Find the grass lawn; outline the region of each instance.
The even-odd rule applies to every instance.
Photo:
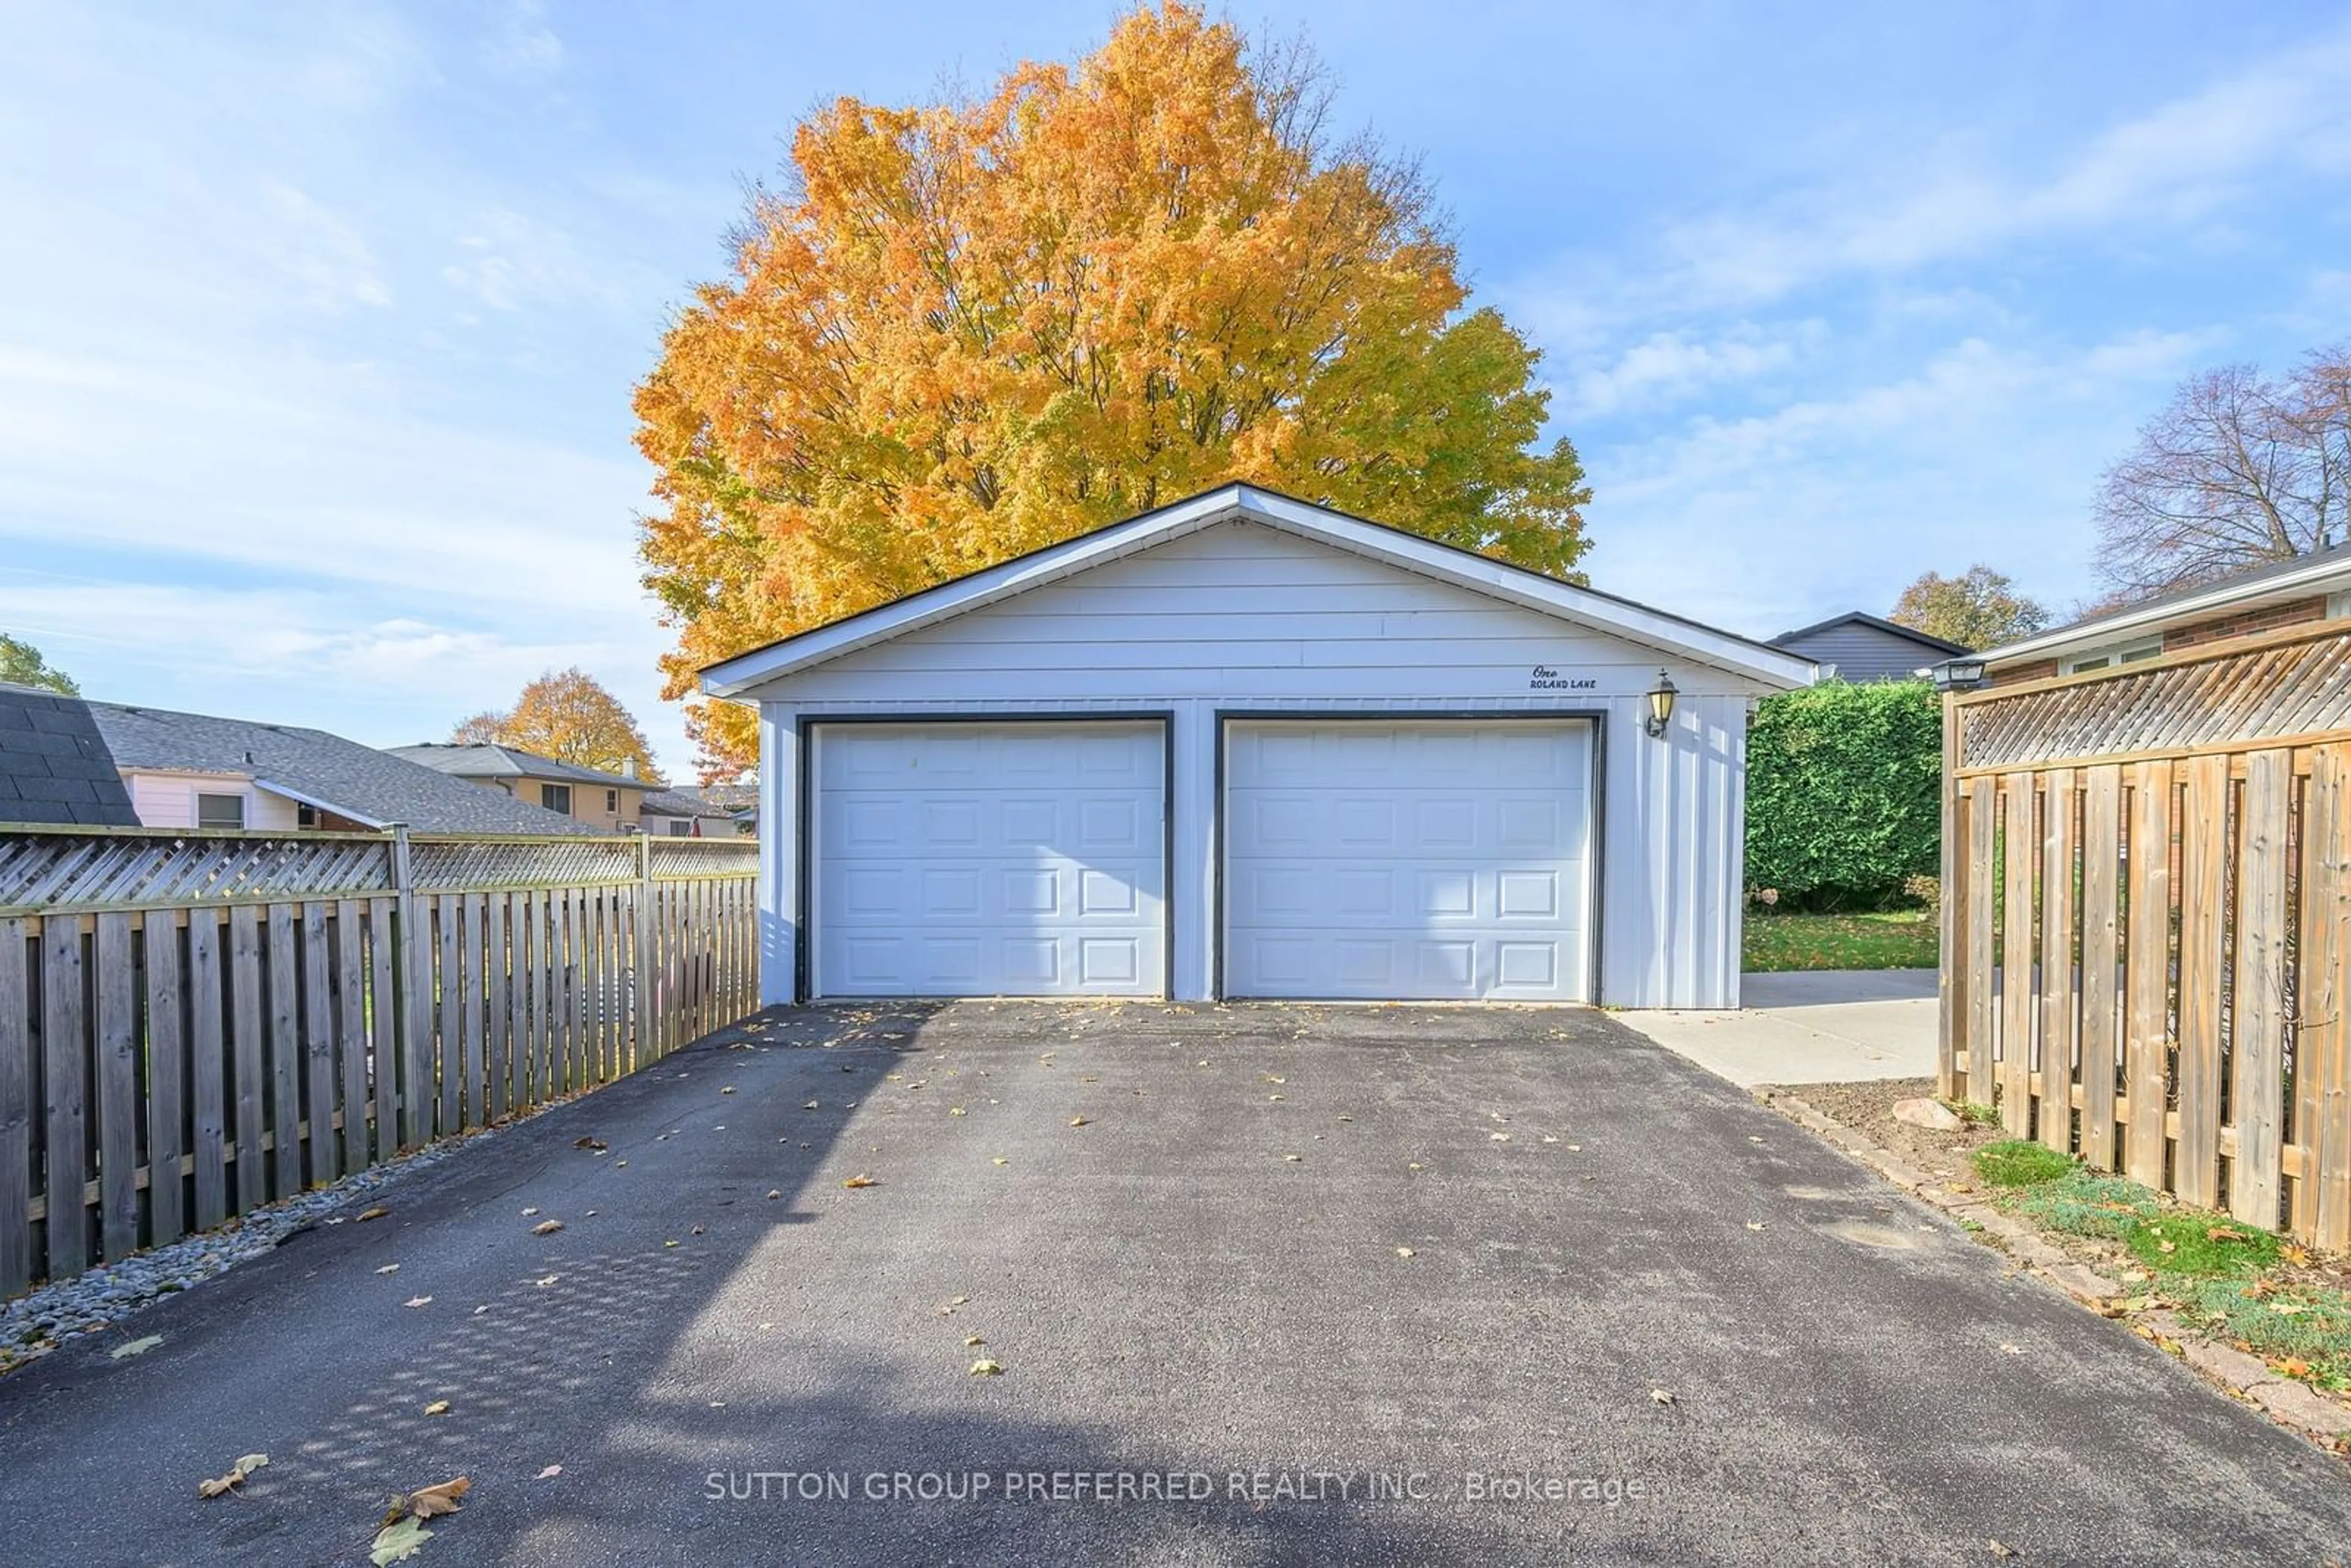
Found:
[[[1939,962],[1936,923],[1921,911],[1899,911],[1843,915],[1782,914],[1750,908],[1745,918],[1744,967],[1749,971],[1932,967]]]

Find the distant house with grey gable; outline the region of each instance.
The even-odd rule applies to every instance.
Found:
[[[496,792],[484,790],[358,742],[318,729],[125,705],[89,702],[89,708],[142,825],[153,828],[241,830],[261,833],[307,830],[370,831],[401,822],[418,831],[577,836],[587,830],[571,819]]]
[[[134,827],[139,825],[128,791],[86,703],[78,696],[0,681],[0,825]]]
[[[1966,647],[1864,612],[1852,612],[1770,638],[1770,644],[1809,660],[1820,668],[1822,678],[1857,683],[1921,679],[1927,667],[1973,652]]]

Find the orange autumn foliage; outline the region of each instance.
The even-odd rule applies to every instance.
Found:
[[[1127,16],[1097,51],[1072,64],[1022,64],[977,99],[893,110],[843,98],[797,128],[784,192],[755,195],[726,280],[700,287],[636,395],[640,447],[657,466],[661,509],[643,526],[641,558],[679,642],[664,661],[671,697],[690,695],[697,667],[1236,478],[1566,578],[1583,549],[1584,474],[1569,443],[1540,444],[1547,398],[1531,380],[1538,354],[1492,309],[1472,309],[1426,186],[1367,141],[1331,141],[1316,67],[1301,48],[1259,54],[1236,29],[1175,3]],[[709,776],[755,760],[750,715],[707,703],[688,714]]]

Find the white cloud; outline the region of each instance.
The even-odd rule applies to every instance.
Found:
[[[1785,368],[1816,346],[1824,333],[1821,322],[1808,321],[1767,329],[1744,321],[1709,340],[1682,330],[1658,331],[1617,355],[1612,363],[1588,369],[1572,377],[1564,416],[1572,420],[1667,405],[1717,387],[1750,381]]]
[[[1857,179],[1792,192],[1761,204],[1667,221],[1636,256],[1571,255],[1546,278],[1513,287],[1530,319],[1552,340],[1585,343],[1631,319],[1754,308],[1823,284],[1862,277],[1897,277],[1938,263],[1983,256],[2033,239],[2127,234],[2178,246],[2244,200],[2274,192],[2278,183],[2351,171],[2351,32],[2338,32],[2118,124],[2040,172],[2000,166],[1973,141],[1905,147]]]
[[[517,76],[548,77],[560,71],[567,53],[561,39],[548,23],[546,7],[541,0],[514,0],[503,7],[493,23],[484,56],[495,69]]]

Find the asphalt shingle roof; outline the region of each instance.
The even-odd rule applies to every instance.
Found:
[[[0,683],[0,823],[135,827],[139,825],[127,790],[87,703],[77,697],[8,683]]]
[[[664,789],[648,791],[643,799],[643,810],[660,815],[704,818],[716,820],[731,820],[736,810],[708,799],[705,791],[682,789]]]
[[[231,773],[277,786],[342,815],[373,824],[402,822],[420,831],[586,835],[597,831],[583,822],[322,730],[94,702],[88,705],[107,744],[122,768]]]
[[[487,743],[467,744],[434,743],[386,748],[389,753],[440,773],[461,778],[525,778],[633,789],[657,788],[652,780],[586,768],[514,747]]]

